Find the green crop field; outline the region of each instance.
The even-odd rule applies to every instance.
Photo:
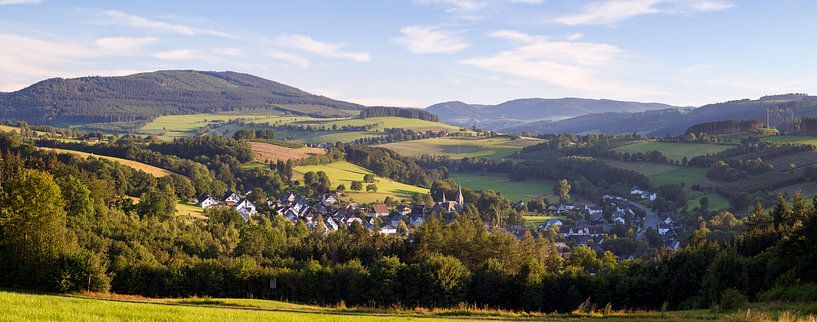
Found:
[[[685,167],[666,164],[661,164],[645,162],[630,162],[622,161],[604,160],[604,162],[613,167],[635,171],[648,177],[654,186],[658,186],[670,184],[684,184],[689,185],[699,183],[710,183],[706,176],[707,169],[696,167]]]
[[[804,144],[813,145],[817,146],[817,137],[812,136],[792,135],[783,135],[779,136],[770,136],[762,138],[763,141],[777,143],[787,143]]]
[[[474,158],[483,158],[494,159],[513,158],[516,151],[526,146],[533,145],[542,141],[538,139],[524,138],[513,140],[508,137],[480,138],[469,138],[445,137],[443,138],[434,138],[385,144],[380,146],[390,149],[404,156],[416,157],[424,154],[433,155],[446,155],[453,159],[461,159],[465,157]]]
[[[381,130],[388,128],[393,128],[412,129],[418,131],[456,131],[460,129],[459,127],[447,124],[419,119],[415,119],[396,117],[375,117],[363,119],[356,118],[327,121],[324,122],[318,121],[298,122],[297,124],[303,124],[320,125],[330,127],[335,126],[339,127],[346,126],[353,126],[376,125],[375,130]]]
[[[552,197],[552,190],[556,182],[551,180],[511,181],[506,174],[477,174],[469,172],[449,172],[449,173],[449,178],[456,180],[464,187],[473,190],[492,190],[500,193],[511,201],[527,201],[535,197],[541,196]]]
[[[378,188],[377,192],[355,192],[350,190],[352,181],[362,181],[365,174],[373,174],[369,170],[345,161],[340,161],[327,164],[295,167],[296,177],[302,179],[303,174],[310,171],[324,171],[330,179],[332,185],[331,188],[335,188],[340,184],[344,184],[346,188],[344,195],[344,199],[352,200],[356,202],[371,203],[369,202],[383,201],[388,195],[397,200],[410,199],[414,193],[428,194],[430,190],[423,188],[397,182],[387,178],[376,177],[375,184]],[[364,188],[369,184],[363,183]]]
[[[680,161],[685,156],[690,159],[696,156],[719,153],[733,147],[728,145],[710,144],[682,143],[666,143],[650,141],[643,141],[626,145],[615,148],[614,150],[624,153],[626,152],[630,153],[658,151],[672,161]]]

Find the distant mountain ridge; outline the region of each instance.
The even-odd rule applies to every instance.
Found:
[[[764,97],[755,100],[745,99],[705,105],[697,108],[676,108],[630,113],[625,112],[588,114],[554,122],[546,121],[531,122],[505,128],[507,132],[556,133],[627,133],[638,132],[650,135],[683,134],[690,126],[706,122],[730,120],[756,120],[766,122],[785,131],[793,131],[798,119],[804,116],[817,116],[817,97],[803,94],[785,94]]]
[[[308,93],[299,89],[269,80],[243,73],[184,70],[166,70],[125,76],[107,77],[55,78],[42,81],[15,92],[0,94],[0,118],[26,121],[37,124],[75,124],[117,121],[131,121],[149,119],[158,115],[202,113],[243,110],[280,110],[300,114],[331,116],[345,116],[357,114],[363,106]]]
[[[463,126],[475,126],[491,130],[500,130],[534,121],[549,122],[590,114],[613,112],[639,112],[674,108],[678,107],[659,103],[646,103],[600,99],[566,98],[550,99],[534,98],[512,100],[495,105],[468,104],[460,101],[444,102],[427,107],[426,110],[440,116],[442,122]]]

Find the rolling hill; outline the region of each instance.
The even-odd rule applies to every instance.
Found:
[[[67,125],[119,121],[132,121],[145,120],[161,115],[203,113],[245,110],[280,110],[302,115],[325,116],[344,116],[357,115],[362,106],[308,93],[286,85],[251,75],[233,72],[219,72],[184,70],[168,70],[113,77],[85,77],[69,79],[56,78],[45,80],[15,92],[0,94],[0,118],[21,120],[36,124]]]
[[[556,121],[537,121],[509,127],[503,130],[510,132],[555,133],[587,133],[592,132],[615,133],[627,133],[638,132],[651,135],[682,134],[691,126],[699,123],[726,120],[759,120],[765,123],[768,110],[770,124],[785,131],[793,130],[792,126],[794,120],[800,117],[817,115],[817,97],[800,94],[787,94],[783,95],[768,96],[754,100],[746,99],[705,105],[694,109],[674,108],[637,112],[614,112],[589,114]]]
[[[513,100],[495,105],[487,105],[469,104],[457,101],[440,103],[427,107],[426,111],[439,115],[441,122],[463,126],[475,125],[479,127],[491,130],[503,130],[510,127],[519,126],[532,121],[549,122],[589,114],[612,112],[638,112],[676,108],[667,104],[630,102],[601,99],[564,98],[556,99],[529,98]]]

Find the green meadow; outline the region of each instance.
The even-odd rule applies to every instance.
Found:
[[[685,156],[688,159],[702,155],[719,153],[733,147],[728,145],[712,144],[684,143],[667,143],[651,141],[642,141],[618,147],[614,149],[619,152],[636,153],[640,152],[645,153],[653,151],[658,151],[672,161],[681,161]]]
[[[794,135],[783,135],[779,136],[770,136],[762,138],[763,141],[777,143],[781,143],[804,144],[813,145],[817,146],[817,137],[812,136]]]
[[[551,180],[511,181],[506,174],[477,174],[469,172],[459,172],[453,171],[449,173],[449,178],[456,180],[464,187],[473,190],[492,190],[500,193],[511,201],[527,201],[540,196],[552,197],[552,189],[556,182]]]
[[[362,181],[365,174],[374,174],[367,169],[345,161],[340,161],[327,164],[294,167],[295,174],[298,179],[302,179],[304,173],[311,171],[317,172],[324,171],[330,179],[331,183],[331,188],[335,188],[340,184],[344,184],[346,188],[343,199],[366,203],[377,202],[382,202],[386,197],[390,196],[396,200],[410,200],[414,193],[428,194],[430,190],[423,188],[397,182],[387,178],[375,177],[375,184],[378,188],[377,192],[366,192],[365,187],[369,184],[363,183],[364,191],[358,192],[350,191],[352,181]]]
[[[431,155],[444,155],[454,159],[461,159],[466,157],[473,158],[483,158],[499,160],[499,159],[514,158],[517,151],[526,146],[533,145],[542,141],[538,139],[522,138],[514,140],[509,137],[500,136],[491,138],[479,137],[470,138],[460,137],[452,137],[434,138],[385,144],[379,146],[387,148],[405,156],[416,157],[424,154]]]

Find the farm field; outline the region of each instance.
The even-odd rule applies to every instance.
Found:
[[[717,211],[718,210],[729,209],[730,205],[728,200],[716,193],[709,193],[694,197],[690,199],[688,204],[690,208],[699,207],[701,198],[706,197],[709,202],[709,210]]]
[[[394,151],[404,156],[417,157],[424,154],[433,155],[446,155],[453,159],[461,159],[466,157],[475,158],[501,159],[512,157],[515,152],[526,146],[533,145],[542,141],[538,139],[524,138],[513,140],[508,137],[478,138],[467,138],[446,137],[442,138],[432,138],[420,140],[408,141],[385,144],[380,146]]]
[[[252,149],[255,159],[260,162],[271,161],[285,161],[291,159],[297,159],[306,158],[312,156],[321,155],[326,153],[325,149],[308,147],[292,148],[282,146],[269,143],[250,141],[249,144]]]
[[[339,142],[348,143],[360,138],[378,137],[383,136],[383,133],[362,131],[315,131],[309,132],[301,130],[279,129],[274,131],[277,138],[291,142],[295,142],[312,144],[331,143]]]
[[[699,183],[710,183],[706,176],[707,169],[696,167],[685,167],[666,164],[662,164],[643,162],[629,162],[623,161],[603,160],[609,165],[618,168],[635,171],[648,177],[654,186],[658,186],[670,184],[684,184],[689,185]]]
[[[614,150],[624,153],[636,153],[640,152],[644,153],[652,151],[658,151],[672,161],[681,161],[684,156],[690,159],[696,156],[719,153],[732,147],[728,145],[710,144],[684,143],[666,143],[651,141],[644,141],[617,147]]]
[[[806,144],[813,145],[817,146],[817,137],[812,136],[794,135],[782,135],[778,136],[770,136],[760,139],[767,142],[780,143],[785,143]]]
[[[378,188],[377,192],[355,192],[350,190],[352,181],[362,181],[365,174],[374,174],[369,170],[345,161],[340,161],[327,164],[294,167],[295,175],[298,179],[302,179],[304,173],[311,171],[317,172],[324,171],[330,179],[332,188],[336,187],[340,184],[344,184],[346,188],[343,199],[366,203],[377,202],[382,202],[388,195],[397,200],[410,200],[414,193],[429,194],[428,189],[405,184],[381,177],[376,177],[375,184]],[[364,188],[368,184],[364,183]]]
[[[99,155],[79,151],[53,148],[40,147],[40,149],[48,150],[60,153],[64,153],[73,154],[85,158],[89,156],[93,156],[97,158],[109,160],[117,162],[128,167],[143,171],[156,177],[161,177],[172,174],[170,171],[150,165],[135,161],[114,157]]]
[[[492,190],[500,193],[511,201],[527,201],[531,199],[535,196],[548,196],[554,198],[552,191],[553,187],[556,183],[555,181],[546,181],[542,180],[530,181],[511,181],[506,175],[500,174],[478,174],[467,172],[455,172],[453,171],[449,173],[449,178],[453,179],[461,183],[463,187],[473,190]]]
[[[805,316],[803,312],[813,312],[812,306],[791,304],[752,304],[749,308],[735,312],[716,313],[710,310],[669,311],[665,312],[643,311],[627,313],[616,311],[606,314],[571,313],[567,314],[528,313],[466,308],[414,310],[322,307],[267,300],[206,298],[154,299],[132,296],[121,296],[113,294],[60,295],[31,294],[0,291],[0,307],[4,308],[3,321],[157,321],[319,321],[354,321],[358,322],[401,321],[572,321],[578,320],[591,321],[732,321],[749,321],[754,320],[773,321],[784,315],[790,319],[803,318],[808,321],[814,316]]]
[[[225,122],[236,119],[246,119],[244,120],[260,123],[269,123],[280,122],[285,123],[310,119],[312,117],[290,116],[284,116],[281,112],[273,111],[254,112],[244,112],[240,114],[228,113],[213,113],[182,115],[170,115],[157,117],[150,122],[144,125],[141,129],[142,132],[158,135],[161,139],[168,140],[179,137],[191,136],[196,134],[196,130],[202,127],[220,122]]]
[[[336,127],[351,126],[362,126],[371,124],[376,125],[374,131],[381,131],[387,128],[394,128],[411,129],[417,131],[456,131],[460,129],[459,127],[447,124],[419,119],[415,119],[396,117],[375,117],[362,119],[355,118],[325,121],[320,120],[314,121],[297,122],[294,124],[305,125],[317,125],[329,127],[336,126]]]
[[[181,202],[176,204],[176,211],[175,215],[181,217],[192,219],[207,219],[202,208],[195,205],[186,204]]]

